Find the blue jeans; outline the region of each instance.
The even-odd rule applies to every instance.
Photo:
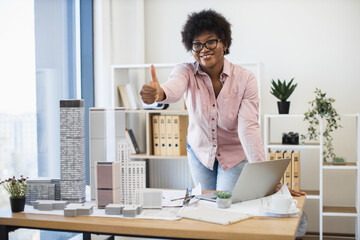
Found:
[[[224,172],[216,157],[214,163],[213,170],[206,168],[197,158],[194,153],[189,144],[187,144],[187,153],[188,163],[193,181],[195,186],[199,183],[201,184],[202,190],[232,191],[237,181],[237,180],[241,173],[243,168],[249,160],[245,159],[241,162],[230,169]]]

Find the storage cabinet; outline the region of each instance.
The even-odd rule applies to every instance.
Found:
[[[313,150],[318,150],[318,156],[317,160],[319,165],[319,172],[317,177],[319,188],[316,190],[301,189],[307,193],[307,199],[317,199],[319,202],[319,235],[321,240],[323,236],[323,220],[325,216],[342,217],[355,217],[355,229],[356,239],[359,239],[359,234],[360,224],[359,226],[360,212],[359,204],[360,199],[359,195],[360,177],[359,171],[360,147],[359,139],[360,137],[360,114],[345,114],[341,115],[341,119],[350,118],[354,118],[355,126],[353,126],[356,132],[356,141],[352,144],[356,144],[356,156],[352,157],[356,161],[346,163],[345,165],[334,165],[328,162],[324,163],[322,158],[323,146],[323,139],[322,135],[324,127],[321,120],[319,127],[320,132],[319,143],[312,143],[296,145],[284,145],[280,143],[275,143],[271,141],[271,121],[275,121],[281,119],[286,120],[288,126],[295,126],[291,123],[296,119],[303,119],[305,115],[299,114],[287,114],[285,115],[264,115],[264,143],[265,153],[272,149],[273,150],[296,150],[300,151]],[[343,171],[356,170],[356,176],[354,180],[355,184],[355,206],[324,206],[324,186],[327,184],[324,181],[324,172],[329,170]],[[301,179],[307,173],[300,173]],[[343,186],[347,186],[345,182]],[[309,123],[302,123],[306,125]],[[300,165],[301,163],[301,156],[300,158]]]

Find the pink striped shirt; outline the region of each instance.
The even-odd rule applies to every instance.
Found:
[[[265,156],[261,136],[261,129],[258,123],[259,105],[258,88],[256,78],[252,72],[237,65],[231,63],[225,59],[224,64],[223,71],[220,76],[220,80],[222,84],[222,89],[216,99],[210,77],[200,69],[198,62],[180,64],[175,67],[169,77],[168,81],[161,85],[166,95],[166,99],[160,103],[171,103],[179,101],[183,96],[188,110],[189,122],[187,140],[196,156],[203,165],[212,170],[216,156],[224,172],[247,158],[249,162],[265,161]]]

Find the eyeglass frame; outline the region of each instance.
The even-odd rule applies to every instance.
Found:
[[[217,48],[218,44],[219,41],[223,41],[220,39],[211,39],[205,42],[206,43],[197,42],[193,42],[192,44],[192,51],[196,52],[197,53],[201,52],[203,50],[204,46],[209,50],[213,50]],[[216,41],[216,46],[213,48],[209,48],[205,45],[210,41]],[[201,49],[199,51],[195,51],[193,48],[194,47],[193,45],[195,44],[199,44],[201,45]]]

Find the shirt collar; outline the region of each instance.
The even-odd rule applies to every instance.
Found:
[[[226,78],[223,78],[223,75],[225,75],[229,76],[230,74],[230,63],[225,57],[224,60],[224,64],[222,73],[221,74],[220,73],[221,81],[225,81]],[[195,65],[195,74],[199,74],[202,75],[206,74],[205,72],[201,70],[199,63],[196,60]]]

